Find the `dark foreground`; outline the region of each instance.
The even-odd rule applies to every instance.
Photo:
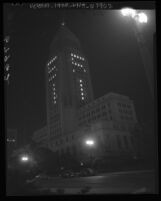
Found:
[[[11,192],[7,194],[10,195],[51,195],[74,194],[157,194],[156,178],[156,174],[154,170],[143,170],[139,171],[135,171],[108,173],[100,174],[96,176],[84,177],[67,178],[55,177],[48,179],[37,179],[34,183],[25,185],[26,190],[20,190],[16,192]]]

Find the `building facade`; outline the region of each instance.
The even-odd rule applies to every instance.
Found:
[[[46,67],[46,92],[47,118],[48,136],[49,146],[53,146],[53,142],[58,138],[63,135],[67,135],[76,129],[76,122],[77,110],[82,106],[92,101],[93,99],[93,92],[91,82],[89,69],[88,62],[83,53],[79,42],[75,35],[63,24],[58,31],[51,44],[49,58]]]
[[[55,141],[52,148],[54,152],[58,152],[61,156],[65,153],[69,153],[72,155],[77,155],[81,160],[86,158],[90,155],[97,158],[102,157],[105,155],[127,155],[136,156],[137,152],[136,133],[138,133],[139,129],[134,107],[133,101],[126,96],[121,95],[114,93],[111,93],[99,98],[88,104],[80,108],[77,113],[77,131],[72,132],[68,135],[61,136],[57,139]],[[90,148],[86,143],[87,140],[93,140],[94,146]]]
[[[129,97],[114,93],[109,93],[95,100],[93,97],[93,92],[90,75],[90,71],[87,59],[84,55],[79,41],[73,33],[63,24],[58,31],[58,32],[51,44],[49,58],[45,68],[46,88],[47,123],[47,126],[34,134],[35,141],[39,142],[44,140],[44,146],[46,146],[61,156],[65,154],[70,154],[82,160],[91,157],[99,158],[105,155],[128,155],[135,156],[137,151],[137,145],[135,136],[139,129],[138,123],[133,102]],[[88,146],[87,141],[92,141],[94,146]]]
[[[34,132],[32,139],[33,141],[37,143],[40,147],[48,147],[48,139],[47,138],[48,134],[47,130],[47,126],[44,127]]]

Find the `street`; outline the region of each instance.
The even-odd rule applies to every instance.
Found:
[[[145,170],[143,171],[135,171],[123,172],[109,173],[103,174],[96,176],[87,177],[71,178],[62,178],[56,177],[49,180],[40,180],[35,183],[35,185],[40,189],[38,190],[44,192],[42,191],[46,190],[50,191],[51,194],[132,194],[138,194],[142,193],[147,194],[154,194],[156,193],[156,189],[155,172],[152,170]]]

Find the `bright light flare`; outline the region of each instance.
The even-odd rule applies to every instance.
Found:
[[[21,159],[22,162],[26,162],[29,161],[29,157],[27,156],[22,156]]]
[[[86,142],[86,146],[87,145],[91,146],[94,145],[94,141],[92,140],[86,140],[85,144]]]
[[[123,16],[131,16],[133,19],[136,15],[136,11],[134,9],[130,8],[125,8],[121,9],[121,12]]]
[[[147,23],[148,19],[146,14],[144,13],[138,13],[137,16],[138,21],[141,23]]]

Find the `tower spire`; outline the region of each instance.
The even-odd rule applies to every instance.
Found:
[[[65,26],[66,24],[65,19],[66,15],[65,11],[63,11],[61,23],[61,26]]]

